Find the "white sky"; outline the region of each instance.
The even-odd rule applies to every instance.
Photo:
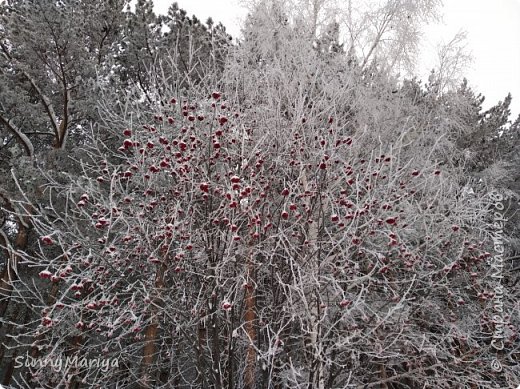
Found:
[[[425,79],[432,67],[431,54],[435,49],[437,43],[450,41],[458,31],[465,30],[468,34],[468,47],[475,60],[466,73],[471,86],[486,97],[484,108],[488,108],[504,98],[510,91],[513,96],[511,120],[514,120],[520,112],[520,0],[444,0],[444,25],[430,26],[426,32],[422,59],[418,71],[420,76]],[[238,5],[238,0],[176,0],[180,8],[186,10],[189,16],[193,15],[205,22],[210,15],[216,23],[222,22],[233,37],[237,37],[240,32],[240,21],[246,16],[246,10]],[[155,10],[159,13],[165,13],[174,0],[155,0]]]

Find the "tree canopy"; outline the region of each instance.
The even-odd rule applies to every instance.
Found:
[[[518,386],[518,277],[517,176],[519,119],[510,120],[511,94],[484,112],[484,97],[459,78],[457,42],[441,51],[443,60],[427,81],[412,76],[421,25],[440,14],[438,1],[335,2],[330,0],[253,2],[240,39],[234,43],[221,24],[190,17],[174,2],[165,15],[155,15],[152,0],[138,0],[131,9],[127,1],[45,1],[9,0],[0,5],[0,175],[0,257],[3,261],[0,289],[1,381],[17,387],[204,388],[486,388]]]

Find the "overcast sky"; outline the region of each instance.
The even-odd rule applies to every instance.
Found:
[[[467,70],[467,77],[471,85],[479,92],[486,96],[484,109],[503,99],[510,91],[513,96],[512,110],[514,119],[520,112],[520,0],[444,0],[444,24],[427,27],[423,50],[422,61],[417,72],[425,80],[432,66],[430,53],[434,52],[436,45],[442,41],[447,42],[461,29],[468,32],[468,47],[475,61]],[[238,6],[238,0],[177,0],[179,7],[185,9],[190,16],[194,14],[204,21],[211,16],[215,22],[222,22],[229,33],[235,37],[240,34],[240,23],[247,11]],[[157,13],[165,13],[173,0],[154,0]]]

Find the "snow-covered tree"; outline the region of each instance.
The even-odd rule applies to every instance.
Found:
[[[169,51],[171,56],[140,69],[128,68],[147,81],[137,93],[117,94],[105,83],[99,97],[100,121],[70,160],[75,170],[41,171],[46,208],[39,206],[20,183],[21,200],[11,203],[30,222],[39,238],[34,250],[8,246],[5,255],[17,254],[26,276],[12,283],[11,302],[26,307],[26,319],[13,323],[8,340],[23,353],[50,360],[109,360],[107,367],[74,365],[57,373],[38,366],[21,369],[14,378],[19,386],[247,388],[392,388],[513,387],[519,384],[516,358],[518,315],[510,311],[515,301],[494,283],[493,246],[497,244],[493,207],[497,197],[489,195],[490,185],[465,191],[464,139],[479,125],[488,136],[505,123],[507,101],[481,116],[479,98],[463,84],[459,89],[440,94],[434,79],[425,85],[414,79],[398,81],[393,71],[372,58],[382,55],[389,65],[404,46],[385,46],[387,29],[407,12],[432,12],[434,3],[389,2],[374,15],[376,46],[359,58],[351,47],[341,51],[336,23],[310,28],[305,12],[296,13],[289,2],[258,2],[246,22],[243,39],[230,53],[220,74],[219,52],[202,45],[201,54],[210,49],[206,62],[185,47]],[[173,5],[169,17],[170,36],[182,37],[181,15]],[[126,53],[143,53],[140,34],[127,41]],[[494,318],[497,293],[503,303],[503,322]],[[145,20],[156,20],[145,1],[140,2]],[[499,332],[505,348],[497,353],[491,343]],[[181,59],[188,52],[197,60],[183,68]],[[313,1],[318,12],[326,2]]]
[[[40,278],[55,286],[46,293],[28,283],[17,296],[41,311],[41,321],[27,325],[15,339],[24,347],[38,346],[40,355],[55,358],[79,355],[117,360],[119,364],[104,371],[93,366],[52,376],[33,368],[32,383],[60,386],[72,381],[92,386],[143,387],[350,387],[418,387],[509,386],[516,383],[517,368],[502,358],[503,372],[493,371],[490,344],[493,329],[489,261],[491,255],[489,197],[459,196],[461,171],[456,164],[439,162],[443,144],[438,141],[452,129],[434,116],[439,99],[413,83],[401,86],[376,68],[363,68],[340,54],[331,57],[316,49],[314,40],[298,34],[281,10],[264,7],[251,17],[244,39],[230,58],[223,78],[212,78],[183,92],[182,77],[164,80],[160,88],[170,96],[163,106],[133,105],[133,115],[104,112],[110,142],[94,134],[81,156],[82,175],[49,178],[45,191],[52,205],[44,214],[25,204],[42,244],[34,253],[20,253],[28,266],[37,269]],[[507,348],[516,340],[515,317],[506,317],[505,334]],[[438,124],[437,133],[424,133],[424,126]]]

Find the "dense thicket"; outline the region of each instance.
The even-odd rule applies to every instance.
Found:
[[[482,110],[483,97],[470,89],[465,80],[453,89],[449,71],[433,72],[427,83],[396,75],[412,66],[420,24],[437,16],[437,1],[374,2],[368,11],[351,5],[342,13],[326,1],[256,2],[245,24],[242,39],[232,46],[223,26],[190,18],[174,4],[165,16],[155,16],[151,1],[138,0],[132,12],[125,1],[8,1],[0,7],[0,105],[2,226],[0,240],[4,262],[0,300],[3,383],[18,387],[311,388],[488,388],[518,386],[518,318],[514,255],[518,245],[516,176],[518,121],[509,122],[511,95],[487,111]],[[47,366],[25,366],[25,361],[62,361],[64,367],[56,373]],[[340,19],[330,23],[332,11],[345,18],[350,33],[344,39]],[[498,213],[509,221],[496,221]]]

